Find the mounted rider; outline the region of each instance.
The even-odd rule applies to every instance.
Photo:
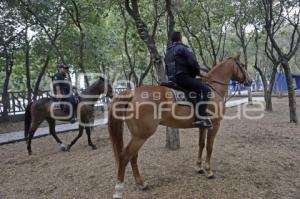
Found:
[[[73,88],[71,80],[69,73],[69,66],[64,64],[58,64],[57,67],[57,73],[54,75],[53,80],[53,88],[55,96],[56,101],[68,102],[70,103],[73,110],[72,118],[70,118],[70,122],[73,123],[77,120],[75,118],[78,101],[74,95],[73,92]],[[69,114],[71,110],[69,106],[68,105],[64,105],[63,107],[63,111],[67,114]]]
[[[201,101],[201,103],[198,107],[198,113],[195,118],[193,125],[198,128],[211,128],[212,126],[211,120],[207,116],[206,110],[207,106],[207,103],[202,103],[210,100],[208,96],[211,91],[209,87],[198,79],[196,79],[196,76],[200,76],[200,66],[197,61],[196,57],[190,48],[182,43],[182,37],[180,32],[173,32],[171,39],[173,43],[169,46],[168,46],[164,61],[166,66],[166,71],[169,81],[176,83],[180,87],[188,91],[197,92],[197,102]]]

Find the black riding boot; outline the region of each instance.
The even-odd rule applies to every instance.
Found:
[[[207,105],[205,104],[201,104],[198,109],[198,115],[202,117],[198,118],[199,117],[195,116],[195,122],[193,124],[194,127],[199,128],[210,128],[212,127],[212,123],[210,119],[209,120],[208,115],[206,111]]]

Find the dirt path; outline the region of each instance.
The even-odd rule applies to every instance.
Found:
[[[209,180],[204,176],[194,172],[198,148],[198,135],[197,130],[181,130],[181,149],[174,151],[165,150],[165,138],[164,127],[160,127],[158,132],[152,137],[148,141],[142,148],[139,161],[142,172],[149,184],[149,190],[141,191],[136,188],[130,166],[127,167],[126,180],[126,192],[125,197],[129,199],[154,198],[184,198],[193,199],[197,198],[212,199],[226,198],[230,199],[253,198],[287,198],[296,199],[300,198],[300,127],[288,123],[288,111],[286,99],[275,100],[273,113],[268,113],[260,120],[237,119],[224,121],[215,143],[212,165],[216,175],[215,179]],[[29,157],[27,154],[24,142],[0,146],[0,198],[90,198],[111,198],[115,182],[115,174],[114,161],[107,130],[94,129],[92,138],[99,149],[92,151],[87,145],[86,136],[75,145],[71,152],[60,152],[52,137],[47,137],[34,140],[32,144],[34,155]],[[63,135],[59,135],[65,142],[69,142],[77,132]],[[237,108],[228,109],[228,116],[237,113]],[[298,114],[300,110],[300,101],[298,97]]]

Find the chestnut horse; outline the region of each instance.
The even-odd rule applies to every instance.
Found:
[[[128,90],[120,94],[113,97],[112,103],[109,112],[108,126],[117,165],[117,182],[115,189],[114,198],[122,198],[124,190],[124,185],[125,169],[129,161],[130,161],[136,183],[141,189],[145,189],[147,186],[139,171],[137,162],[138,156],[138,151],[148,138],[154,134],[159,124],[175,128],[193,128],[192,123],[194,120],[194,113],[191,114],[193,107],[180,105],[176,104],[170,88],[162,86],[144,86],[132,90]],[[208,105],[208,112],[212,117],[213,128],[206,130],[200,128],[199,147],[199,154],[197,164],[199,168],[199,173],[206,173],[208,178],[212,178],[214,175],[211,169],[211,158],[214,140],[220,126],[220,122],[225,111],[225,105],[224,98],[228,90],[229,81],[234,80],[247,86],[251,85],[251,81],[244,66],[240,61],[240,56],[227,58],[226,60],[212,68],[205,78],[212,89],[212,97]],[[131,135],[131,140],[127,146],[123,149],[123,121],[125,120]],[[207,152],[205,168],[202,167],[202,152],[205,145],[206,132],[207,134]],[[182,118],[188,115],[191,117]],[[159,112],[157,117],[157,110]],[[166,94],[171,93],[171,95]]]
[[[61,150],[69,150],[83,134],[83,130],[85,129],[88,139],[88,144],[93,148],[91,149],[96,149],[96,146],[92,143],[90,135],[91,131],[91,125],[94,120],[94,116],[93,107],[97,101],[100,95],[105,92],[107,97],[112,97],[112,87],[108,84],[104,78],[100,77],[96,82],[83,91],[79,97],[79,101],[77,113],[78,118],[79,122],[79,133],[72,141],[69,145],[65,146],[62,142],[57,136],[55,130],[55,120],[68,121],[69,118],[66,117],[66,113],[64,113],[60,108],[55,110],[54,105],[54,100],[51,98],[43,98],[35,101],[27,105],[25,112],[25,125],[24,136],[27,143],[27,148],[29,156],[32,152],[31,147],[31,141],[33,137],[35,132],[41,123],[45,120],[48,122],[50,134],[52,135],[61,148]],[[61,118],[65,118],[67,119],[59,119]]]

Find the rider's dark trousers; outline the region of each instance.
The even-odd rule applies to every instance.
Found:
[[[68,102],[70,103],[72,108],[73,108],[73,116],[76,115],[76,111],[77,105],[76,99],[74,95],[72,95],[66,98],[62,98],[61,100],[57,99],[57,101]],[[70,112],[70,106],[66,105],[63,106],[63,111],[67,114],[71,113]]]
[[[211,91],[211,90],[207,84],[190,76],[187,74],[182,73],[175,76],[176,77],[170,80],[173,81],[181,87],[189,91],[192,91],[198,94],[196,100],[197,102],[201,101],[203,102],[207,102],[209,99],[209,94]],[[198,111],[199,115],[204,116],[206,115],[206,112],[207,104],[203,103],[200,104]]]

